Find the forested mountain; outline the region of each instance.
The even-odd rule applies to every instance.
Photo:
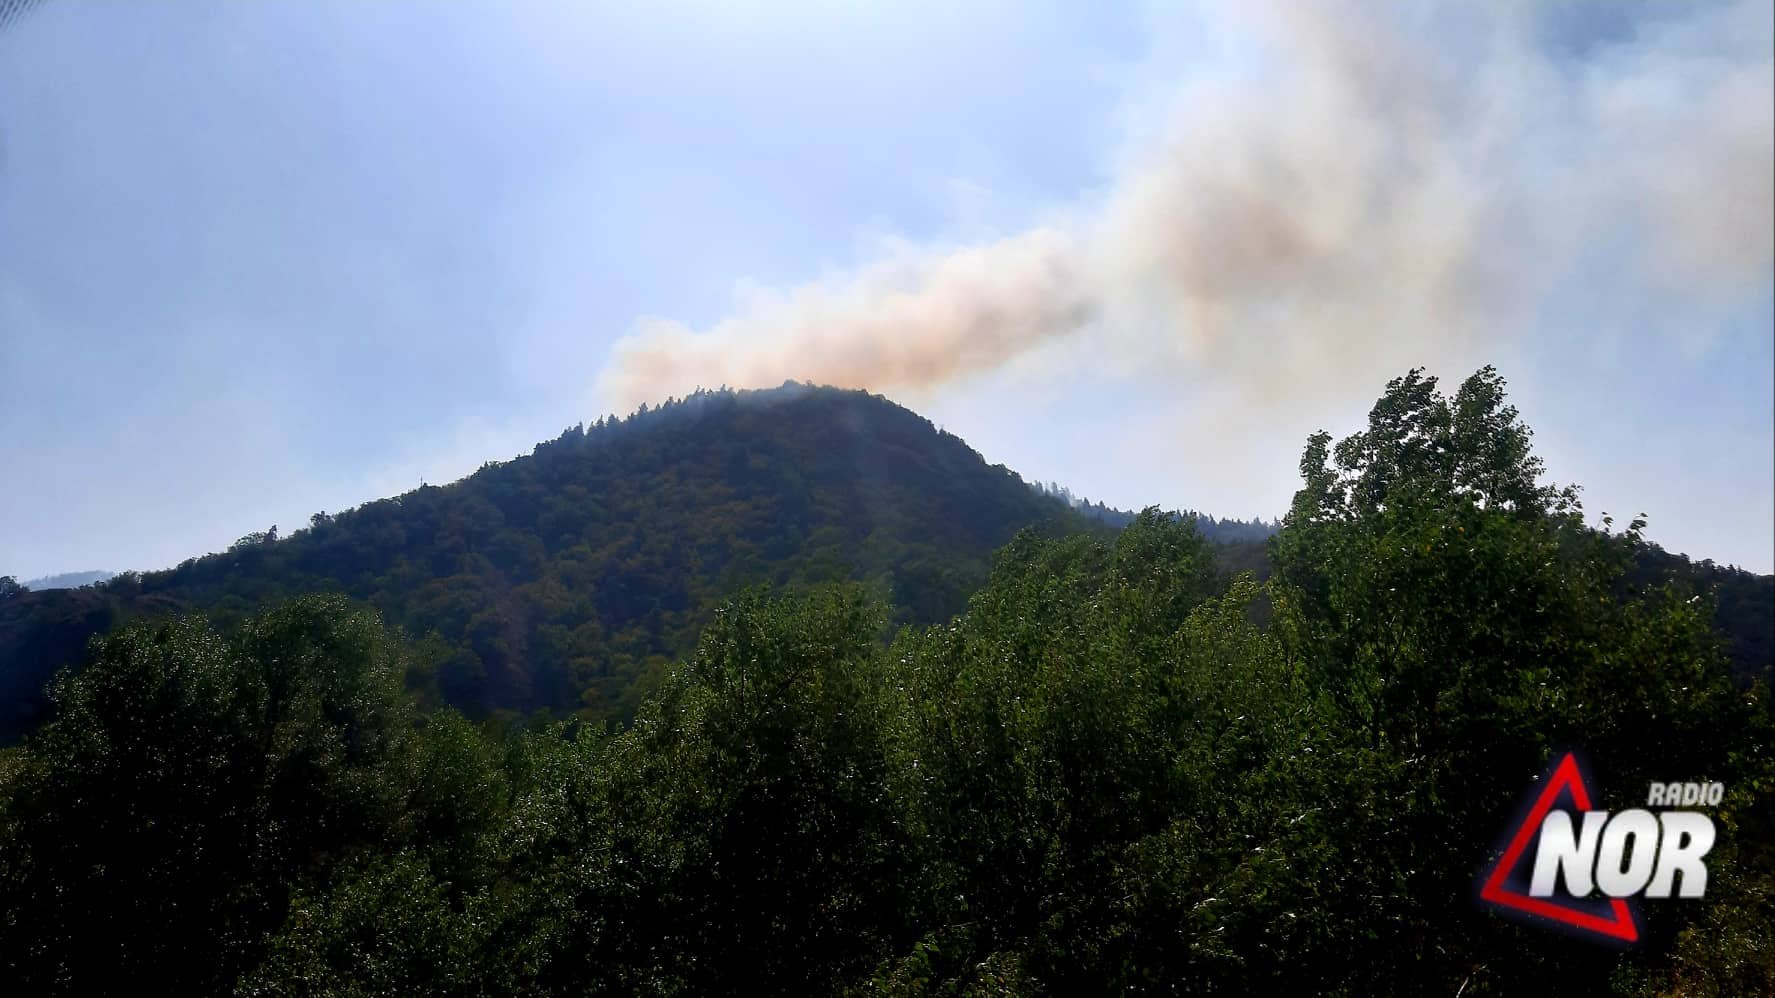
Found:
[[[1209,541],[1224,544],[1267,540],[1280,529],[1280,521],[1266,521],[1259,517],[1246,521],[1235,518],[1221,518],[1194,510],[1181,510],[1172,515],[1193,519],[1199,532]],[[1118,528],[1132,524],[1139,514],[1133,511],[1123,510],[1080,496],[1075,496],[1070,489],[1055,482],[1036,482],[1032,485],[1042,494],[1058,499],[1088,518]]]
[[[23,583],[24,587],[33,590],[68,589],[107,581],[117,573],[102,570],[61,573],[29,580]]]
[[[1743,681],[1775,672],[1775,575],[1759,575],[1734,566],[1721,566],[1710,560],[1695,561],[1649,542],[1624,548],[1632,557],[1632,568],[1620,579],[1624,591],[1671,585],[1684,592],[1710,597],[1715,605],[1713,623],[1721,635],[1735,675]],[[1189,518],[1203,537],[1217,545],[1216,560],[1225,572],[1250,571],[1260,581],[1268,578],[1271,563],[1265,542],[1281,530],[1281,521],[1224,519],[1190,509],[1167,514],[1178,519]],[[1083,516],[1118,529],[1131,525],[1140,515],[1079,497],[1058,482],[1032,483],[1041,493],[1061,500]]]
[[[1708,559],[1696,562],[1683,555],[1671,553],[1654,544],[1646,544],[1635,552],[1634,566],[1624,579],[1630,586],[1647,587],[1667,585],[1711,597],[1715,604],[1714,624],[1725,640],[1727,653],[1736,674],[1741,678],[1775,675],[1775,575],[1760,575],[1732,566],[1721,566]]]
[[[867,393],[789,384],[775,390],[707,392],[569,430],[515,461],[488,464],[468,478],[333,514],[317,513],[305,528],[281,535],[277,527],[243,538],[226,552],[189,560],[170,571],[125,574],[88,589],[22,594],[0,606],[0,690],[10,713],[0,734],[16,736],[43,708],[38,691],[56,668],[79,657],[88,637],[126,619],[188,606],[226,625],[257,609],[304,592],[336,591],[370,604],[424,645],[437,695],[473,713],[576,709],[592,717],[627,716],[668,660],[688,652],[716,601],[751,583],[795,588],[842,580],[866,581],[894,606],[897,621],[933,622],[956,614],[986,577],[991,553],[1024,526],[1086,530],[1088,521],[909,410]]]
[[[871,583],[901,623],[930,623],[952,617],[986,578],[991,552],[1024,526],[1042,525],[1049,533],[1122,529],[1136,515],[1082,499],[1056,483],[1028,483],[909,410],[871,394],[791,384],[770,391],[711,391],[569,429],[524,458],[486,465],[464,480],[312,518],[308,526],[281,536],[277,527],[243,538],[226,552],[192,559],[167,572],[126,573],[84,588],[18,592],[0,600],[0,744],[11,743],[48,709],[43,689],[57,668],[82,660],[89,639],[128,620],[196,608],[224,627],[270,604],[307,592],[337,591],[373,606],[420,644],[414,679],[432,701],[445,700],[475,716],[573,712],[587,718],[627,718],[672,659],[687,653],[716,603],[749,583],[796,588],[846,579]],[[1775,579],[1688,560],[1648,545],[1636,551],[1635,585],[1666,581],[1718,596],[1715,619],[1740,675],[1767,673],[1775,652]],[[1280,525],[1183,512],[1216,548],[1222,571],[1270,574],[1265,542]]]
[[[1019,531],[955,618],[889,631],[896,580],[738,593],[620,730],[570,721],[515,731],[416,703],[405,682],[425,652],[345,597],[302,595],[220,629],[200,614],[124,626],[98,641],[86,668],[57,677],[53,716],[20,746],[0,750],[0,977],[17,993],[546,995],[1596,994],[1738,996],[1775,990],[1775,726],[1767,678],[1733,684],[1708,604],[1628,526],[1614,535],[1590,526],[1573,489],[1549,486],[1496,373],[1485,369],[1448,399],[1419,371],[1391,382],[1359,434],[1307,441],[1300,490],[1267,552],[1268,578],[1230,577],[1192,520],[1147,510],[1124,530]],[[516,521],[549,532],[536,573],[600,533],[582,516],[548,518],[550,475],[594,480],[573,455],[615,455],[679,484],[758,497],[773,513],[843,501],[849,481],[913,478],[930,494],[878,482],[898,500],[962,518],[983,507],[919,476],[999,483],[1006,510],[1041,497],[905,412],[863,396],[813,392],[793,406],[829,417],[805,432],[836,448],[866,442],[878,455],[815,455],[779,440],[772,458],[725,454],[744,473],[690,475],[682,458],[711,454],[675,432],[717,413],[769,440],[781,413],[724,396],[564,439],[471,481],[321,522],[304,541],[257,539],[183,583],[217,601],[258,597],[225,584],[325,558],[330,531],[383,540],[400,572],[454,529],[459,558],[522,567],[495,547]],[[1477,903],[1475,885],[1552,759],[1575,747],[1587,755],[1598,809],[1642,806],[1651,780],[1720,780],[1704,898],[1640,902],[1633,947],[1598,945]],[[770,462],[790,453],[824,482],[757,492],[738,482],[789,474]],[[941,533],[958,546],[999,528],[983,522]],[[465,496],[480,500],[491,527],[463,528]],[[702,504],[745,523],[735,496]],[[629,509],[659,525],[696,516]],[[809,565],[805,537],[781,557]],[[616,476],[591,494],[626,496]],[[729,545],[750,527],[706,533]]]

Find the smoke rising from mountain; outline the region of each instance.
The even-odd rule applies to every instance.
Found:
[[[617,345],[598,390],[620,406],[718,384],[760,387],[792,379],[884,390],[926,388],[994,370],[1049,344],[1069,344],[1103,367],[1171,376],[1201,374],[1263,392],[1288,391],[1306,382],[1393,375],[1399,366],[1533,328],[1537,311],[1574,280],[1607,281],[1605,292],[1629,306],[1716,305],[1766,288],[1775,257],[1775,58],[1775,32],[1768,3],[1642,9],[1645,17],[1618,40],[1579,52],[1557,52],[1529,7],[1362,6],[1328,1],[1249,9],[1215,24],[1239,57],[1148,104],[1104,191],[1064,207],[1063,219],[976,246],[898,246],[883,259],[788,291],[756,293],[704,330],[661,318],[642,319]]]

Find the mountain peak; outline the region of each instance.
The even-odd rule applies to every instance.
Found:
[[[251,534],[224,552],[193,558],[168,571],[125,574],[82,597],[105,604],[104,622],[170,606],[197,608],[226,623],[262,605],[302,592],[336,591],[372,605],[436,653],[426,679],[435,695],[473,712],[579,711],[592,716],[627,716],[669,660],[686,653],[718,600],[751,583],[793,588],[849,579],[875,586],[897,607],[901,622],[939,621],[959,612],[988,575],[992,553],[1024,526],[1102,530],[911,410],[871,392],[791,383],[765,390],[705,390],[576,427],[508,462],[490,463],[457,483],[426,487],[334,514],[316,514],[302,530]],[[86,613],[93,608],[36,612],[54,602],[48,592],[0,626],[0,660],[32,644],[31,621]],[[63,629],[37,662],[7,671],[36,672],[77,656],[86,636],[78,626]]]

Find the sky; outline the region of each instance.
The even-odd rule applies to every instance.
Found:
[[[1179,4],[763,2],[742,13],[710,0],[631,5],[418,2],[254,4],[40,4],[0,26],[0,574],[164,568],[255,531],[461,476],[581,422],[701,387],[805,380],[872,389],[920,411],[998,464],[1126,509],[1152,505],[1266,519],[1286,510],[1308,434],[1355,432],[1388,379],[1423,365],[1449,388],[1486,363],[1501,370],[1555,482],[1579,482],[1590,516],[1647,514],[1650,537],[1673,551],[1775,571],[1775,31],[1768,3]]]

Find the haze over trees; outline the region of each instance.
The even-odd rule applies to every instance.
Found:
[[[34,593],[0,611],[0,685],[13,715],[0,720],[0,743],[15,739],[46,707],[40,691],[55,669],[80,658],[87,638],[127,619],[162,615],[172,606],[200,610],[223,628],[274,602],[309,592],[340,592],[380,610],[388,622],[424,642],[416,677],[432,695],[475,715],[514,718],[545,711],[597,719],[627,719],[674,658],[689,653],[718,601],[750,583],[797,589],[840,580],[863,581],[881,592],[899,622],[947,620],[986,578],[991,553],[1025,525],[1084,530],[1086,518],[1032,490],[1008,469],[988,465],[965,443],[904,408],[865,393],[789,385],[765,392],[701,392],[632,414],[572,427],[523,458],[488,465],[462,481],[313,517],[306,527],[253,532],[222,553],[189,560],[166,572],[126,573],[88,590]]]
[[[149,982],[182,994],[681,994],[1466,993],[1754,994],[1775,987],[1775,756],[1767,677],[1732,677],[1707,595],[1640,571],[1637,521],[1615,536],[1587,525],[1574,490],[1548,486],[1500,379],[1488,368],[1447,398],[1419,371],[1390,383],[1361,433],[1307,442],[1300,493],[1269,547],[1270,577],[1229,576],[1192,520],[1148,509],[1121,532],[1022,530],[1003,546],[955,618],[895,628],[894,588],[838,575],[727,598],[623,728],[574,720],[504,732],[410,696],[405,684],[425,651],[343,596],[302,596],[221,627],[200,615],[129,623],[100,640],[87,667],[57,678],[51,719],[0,761],[0,973],[25,993],[81,993]],[[1652,778],[1723,781],[1705,901],[1640,905],[1641,945],[1625,953],[1513,921],[1475,905],[1473,883],[1554,751],[1573,745],[1590,757],[1600,807],[1628,807]]]
[[[870,585],[890,608],[894,624],[946,621],[986,580],[991,553],[1027,525],[1057,532],[1121,530],[1136,514],[1085,501],[1056,483],[1026,483],[923,418],[877,396],[790,384],[762,392],[702,392],[630,415],[573,427],[524,458],[488,465],[462,481],[313,517],[305,527],[272,526],[243,537],[226,552],[189,560],[168,572],[129,573],[80,589],[30,592],[0,605],[0,745],[14,742],[49,710],[45,687],[58,668],[84,660],[89,639],[123,622],[197,609],[223,629],[278,601],[309,592],[339,592],[379,610],[387,623],[419,642],[412,680],[430,702],[447,702],[475,718],[520,719],[540,714],[626,721],[675,660],[688,654],[716,606],[744,585],[765,583],[795,589],[849,579]],[[1668,580],[1717,596],[1716,624],[1726,635],[1735,670],[1745,675],[1764,674],[1775,660],[1775,580],[1635,545],[1634,584]],[[1215,548],[1222,570],[1268,578],[1267,541],[1279,524],[1184,512]]]
[[[117,573],[101,570],[69,572],[27,580],[20,584],[31,590],[69,589],[104,582],[113,577]]]
[[[1245,521],[1234,518],[1220,518],[1193,510],[1184,510],[1175,515],[1193,518],[1199,532],[1210,541],[1222,543],[1234,543],[1242,541],[1262,541],[1273,535],[1279,529],[1280,521],[1267,521],[1260,517]],[[1126,527],[1138,517],[1137,513],[1111,507],[1100,501],[1094,502],[1085,497],[1074,495],[1070,489],[1056,482],[1038,482],[1033,483],[1037,491],[1060,500],[1087,517],[1117,527]]]

